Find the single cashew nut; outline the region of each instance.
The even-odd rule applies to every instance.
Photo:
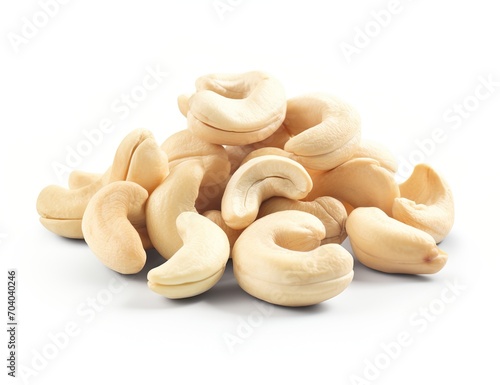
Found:
[[[343,101],[331,95],[319,93],[314,93],[290,99],[287,104],[286,116],[283,124],[292,137],[284,146],[284,150],[294,154],[294,159],[307,168],[319,170],[329,170],[336,167],[350,159],[357,148],[361,139],[361,127],[359,115],[352,107]]]
[[[322,196],[331,196],[354,208],[361,207],[378,207],[391,216],[394,199],[400,197],[399,188],[393,174],[381,166],[376,160],[368,158],[357,158],[348,161],[332,170],[321,174],[312,175],[314,188],[306,199],[313,200]]]
[[[144,234],[145,222],[145,204],[148,198],[148,192],[138,184],[126,181],[117,181],[104,186],[91,198],[82,218],[82,229],[85,240],[93,252],[103,264],[113,270],[123,274],[134,274],[142,270],[146,261],[146,254],[139,230]]]
[[[419,274],[432,274],[441,270],[447,261],[448,255],[438,248],[434,239],[428,234],[423,231],[398,221],[390,217],[381,210],[374,207],[361,207],[352,211],[347,220],[346,228],[354,254],[362,264],[376,270],[388,273]]]
[[[273,134],[281,125],[285,116],[286,106],[286,99],[283,88],[277,80],[267,74],[257,71],[240,74],[216,74],[204,76],[197,79],[196,84],[197,91],[188,100],[189,108],[187,112],[188,128],[201,138],[209,143],[229,145],[243,145],[264,140]],[[184,112],[186,102],[184,97],[179,99],[179,108]]]
[[[450,187],[446,181],[430,166],[426,164],[417,164],[409,178],[399,186],[401,197],[394,200],[392,211],[393,217],[398,220],[409,225],[424,231],[432,236],[438,244],[447,236],[454,224],[454,198]]]
[[[216,185],[216,181],[227,179],[230,165],[225,152],[223,148],[212,155],[185,158],[170,162],[170,173],[149,197],[146,210],[147,227],[151,241],[156,250],[167,260],[171,257],[182,247],[182,240],[177,231],[176,219],[179,214],[186,211],[196,212],[196,202],[199,196],[201,187],[209,185]]]
[[[294,199],[302,199],[309,193],[312,188],[311,178],[303,166],[293,160],[274,155],[265,155],[251,160],[242,165],[231,177],[226,187],[221,204],[222,218],[232,229],[241,229],[246,227],[256,219],[261,202],[273,196],[283,196]]]
[[[316,304],[338,295],[349,285],[353,277],[353,258],[348,251],[338,244],[319,245],[325,236],[325,229],[320,220],[313,215],[302,211],[288,210],[273,213],[259,219],[246,228],[235,242],[232,253],[234,275],[242,289],[251,295],[274,304],[286,306],[304,306]]]
[[[178,232],[183,242],[182,247],[166,262],[148,272],[148,285],[151,290],[168,298],[183,298],[195,296],[208,290],[218,282],[223,274],[229,257],[230,249],[228,238],[222,229],[207,218],[195,212],[184,212],[179,214],[176,220]]]
[[[259,210],[259,218],[275,212],[289,210],[297,210],[307,212],[314,215],[322,222],[325,227],[325,237],[322,241],[322,244],[333,243],[341,244],[346,239],[347,235],[345,225],[347,218],[347,213],[343,204],[335,198],[329,197],[321,197],[309,202],[295,200],[283,197],[271,197],[262,203]]]

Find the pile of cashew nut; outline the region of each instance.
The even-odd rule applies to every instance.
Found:
[[[186,298],[205,292],[218,283],[231,257],[235,277],[240,287],[249,294],[264,301],[283,306],[306,306],[325,301],[344,291],[353,279],[353,255],[341,245],[348,237],[355,257],[364,265],[385,273],[423,274],[437,273],[445,264],[448,256],[437,246],[451,230],[454,220],[454,201],[449,185],[430,165],[418,164],[407,180],[398,185],[395,176],[398,166],[393,155],[382,145],[362,138],[360,117],[353,107],[333,95],[313,93],[287,99],[279,81],[265,72],[255,71],[239,74],[217,74],[202,76],[196,80],[194,94],[178,96],[178,108],[187,120],[187,129],[175,133],[159,145],[151,132],[145,129],[132,130],[121,142],[110,167],[102,175],[73,170],[67,188],[54,185],[45,187],[39,194],[37,208],[42,226],[63,237],[84,239],[97,258],[107,267],[122,274],[136,274],[144,268],[148,250],[153,248],[167,260],[147,273],[148,285],[151,290],[168,298]]]

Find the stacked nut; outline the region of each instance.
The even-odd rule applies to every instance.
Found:
[[[438,272],[447,261],[447,254],[437,247],[451,229],[454,219],[454,202],[449,186],[438,173],[426,164],[418,164],[409,178],[402,184],[396,183],[397,162],[385,146],[362,139],[359,115],[350,105],[331,95],[314,93],[287,99],[281,83],[266,73],[256,71],[240,74],[218,74],[202,76],[196,80],[194,94],[178,96],[178,108],[187,119],[187,129],[175,133],[159,145],[149,130],[137,129],[128,134],[118,147],[112,165],[101,175],[75,171],[70,175],[69,188],[49,186],[41,191],[36,204],[41,222],[48,230],[65,237],[85,239],[91,250],[106,267],[123,274],[136,274],[144,268],[148,249],[155,248],[167,261],[148,272],[148,286],[155,292],[169,298],[191,297],[207,291],[220,280],[230,257],[238,284],[249,294],[270,303],[287,306],[304,306],[322,302],[342,292],[353,280],[353,256],[341,245],[348,236],[356,259],[370,268],[388,273],[425,274]]]

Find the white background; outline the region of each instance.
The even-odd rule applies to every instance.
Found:
[[[22,364],[33,369],[26,383],[40,384],[135,383],[191,383],[208,380],[224,384],[277,383],[354,384],[352,376],[369,377],[365,383],[390,384],[490,383],[497,378],[499,335],[498,329],[499,257],[495,242],[498,237],[498,144],[500,89],[499,15],[491,0],[459,1],[402,0],[386,25],[377,29],[375,12],[387,10],[389,1],[236,1],[220,18],[211,1],[74,1],[61,6],[45,21],[38,1],[3,2],[0,8],[0,23],[3,34],[0,65],[0,184],[1,282],[6,292],[8,268],[18,269],[18,375]],[[186,125],[177,109],[176,96],[193,91],[196,77],[213,72],[242,72],[255,69],[267,71],[281,80],[289,97],[312,91],[326,91],[343,98],[357,108],[363,120],[363,135],[387,145],[403,163],[418,149],[417,142],[429,139],[434,129],[444,129],[445,139],[422,157],[446,177],[456,196],[456,225],[440,247],[449,253],[449,263],[434,276],[405,276],[382,274],[356,264],[354,282],[340,295],[315,307],[296,309],[265,306],[240,290],[229,268],[214,289],[194,299],[170,301],[148,290],[146,272],[163,261],[152,252],[143,273],[122,277],[101,265],[83,242],[66,240],[46,231],[38,221],[35,204],[39,191],[48,184],[66,184],[67,173],[60,180],[52,165],[65,162],[67,151],[85,140],[84,131],[97,129],[102,119],[111,119],[116,126],[75,168],[98,172],[106,170],[122,137],[138,126],[152,131],[159,142]],[[149,66],[168,73],[126,118],[111,109],[116,99],[141,84]],[[11,41],[34,16],[43,26],[15,49]],[[61,342],[59,351],[50,350],[51,337],[62,333],[69,324],[80,333]],[[474,96],[482,79],[497,83],[481,101]],[[439,296],[452,283],[459,286],[451,302],[443,306]],[[110,299],[99,311],[91,310],[88,298]],[[403,331],[411,341],[398,352],[393,343]],[[463,119],[449,110],[465,102],[470,110]],[[366,45],[348,57],[341,50],[342,43],[354,45]],[[53,355],[34,370],[33,362],[42,351]],[[7,334],[1,333],[1,362],[5,363]],[[384,346],[394,346],[393,358],[384,359]],[[109,284],[122,288],[110,298],[106,296]],[[232,347],[225,340],[230,334],[242,340]],[[359,32],[367,28],[372,36],[363,42]],[[431,315],[427,321],[419,312],[430,307]],[[368,374],[371,362],[384,368]],[[8,371],[2,363],[2,384]],[[1,309],[8,307],[3,294]]]

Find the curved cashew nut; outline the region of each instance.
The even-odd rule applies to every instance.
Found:
[[[352,211],[347,220],[346,228],[354,254],[362,264],[376,270],[388,273],[419,274],[431,274],[440,271],[447,262],[448,255],[438,248],[433,238],[423,231],[398,221],[390,217],[381,210],[374,207],[361,207]]]
[[[295,154],[294,159],[307,168],[319,170],[329,170],[338,166],[351,158],[361,139],[360,119],[358,113],[348,104],[333,96],[319,93],[314,93],[290,99],[287,104],[286,116],[283,124],[292,137],[284,146],[284,150]]]
[[[103,264],[113,270],[123,274],[133,274],[142,270],[146,261],[146,254],[141,236],[144,235],[145,223],[145,204],[148,198],[148,191],[134,182],[118,181],[109,184],[100,189],[90,200],[82,219],[82,230],[85,240],[93,252]]]
[[[395,219],[424,231],[432,236],[437,243],[441,242],[452,229],[454,222],[454,199],[449,185],[432,167],[426,164],[419,164],[415,166],[412,174],[406,181],[399,185],[401,197],[394,200],[392,210],[392,214]]]
[[[176,220],[178,215],[186,211],[196,212],[196,203],[200,196],[200,189],[205,186],[212,185],[216,187],[228,178],[230,165],[224,147],[216,145],[206,145],[190,133],[178,135],[162,146],[166,150],[172,147],[172,155],[169,154],[169,159],[176,159],[170,162],[170,173],[149,197],[146,210],[147,226],[151,241],[158,252],[167,260],[171,257],[182,247],[182,240],[177,230]],[[174,142],[179,144],[174,151]],[[197,150],[197,155],[193,152]]]
[[[75,189],[69,189],[54,185],[46,186],[39,194],[36,206],[42,224],[49,230],[61,236],[72,238],[83,238],[83,234],[80,226],[83,215],[89,201],[96,192],[111,182],[127,180],[144,184],[149,190],[153,189],[154,185],[163,179],[168,172],[168,158],[163,154],[157,145],[153,152],[153,137],[150,131],[142,129],[136,129],[127,135],[120,144],[115,154],[112,166],[99,178],[90,183]],[[139,164],[144,160],[148,160],[144,166],[148,166],[148,171],[140,171],[143,165]],[[153,159],[159,163],[155,165],[151,162]],[[145,175],[152,180],[146,179]]]
[[[322,244],[333,243],[341,244],[346,239],[347,235],[345,228],[345,224],[347,219],[347,213],[343,204],[335,198],[329,197],[321,197],[309,202],[295,200],[283,197],[271,197],[262,203],[259,210],[259,218],[275,212],[289,210],[295,210],[307,212],[314,215],[322,222],[325,227],[325,237],[322,241]]]
[[[298,163],[290,159],[274,155],[265,155],[251,160],[241,166],[231,177],[226,187],[221,204],[222,218],[232,229],[241,229],[246,227],[256,219],[261,202],[273,196],[283,196],[294,199],[303,199],[312,188],[311,178],[305,169]]]
[[[348,161],[332,170],[318,175],[312,175],[314,188],[306,199],[313,200],[318,197],[325,196],[331,196],[347,204],[353,208],[362,207],[378,207],[391,216],[394,199],[400,196],[399,187],[394,178],[394,175],[381,166],[376,160],[368,158],[357,158]]]
[[[286,306],[305,306],[319,303],[338,295],[349,285],[353,277],[353,258],[348,251],[338,244],[328,244],[319,246],[325,235],[325,229],[320,220],[313,215],[302,211],[288,210],[270,214],[257,220],[245,229],[235,243],[232,252],[234,274],[241,288],[251,295],[271,303]]]
[[[188,128],[201,138],[209,143],[231,145],[243,145],[264,140],[273,134],[281,125],[285,116],[286,106],[286,99],[283,88],[277,80],[262,72],[254,71],[241,74],[216,74],[204,76],[197,79],[196,84],[197,92],[190,97],[188,102],[189,108],[187,112]],[[185,112],[185,98],[179,98],[179,108]]]
[[[177,229],[183,242],[182,247],[166,262],[148,272],[148,285],[151,290],[168,298],[183,298],[195,296],[206,291],[216,284],[223,275],[230,251],[229,241],[223,230],[210,220],[195,212],[182,212],[176,219]]]

